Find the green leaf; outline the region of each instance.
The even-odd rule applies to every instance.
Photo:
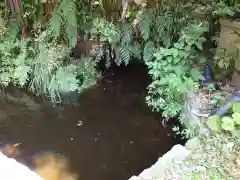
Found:
[[[132,47],[128,46],[122,46],[119,51],[120,51],[120,55],[122,62],[124,62],[125,65],[128,65],[132,56]]]
[[[233,103],[232,108],[232,109],[234,113],[240,113],[240,102],[235,102],[237,103]]]
[[[178,49],[174,48],[172,50],[173,57],[176,58],[178,55]]]
[[[139,27],[141,35],[146,42],[148,40],[150,35],[151,27],[153,24],[154,17],[155,17],[152,11],[150,10],[146,10],[142,15],[141,20],[139,24]]]
[[[238,125],[240,125],[240,113],[233,113],[232,115],[234,122]]]
[[[193,79],[198,80],[203,80],[204,78],[199,70],[200,69],[194,68],[193,67],[190,71],[190,75]]]
[[[172,63],[173,59],[173,57],[172,56],[168,56],[166,59],[166,60],[168,63]]]
[[[133,31],[133,26],[130,24],[124,24],[123,27],[123,31],[121,39],[123,44],[128,44],[132,41]]]
[[[61,28],[62,20],[61,14],[57,8],[53,8],[55,9],[53,10],[51,20],[50,18],[48,26],[49,30],[55,38],[59,37]]]
[[[227,131],[231,131],[235,130],[235,123],[233,119],[229,117],[223,117],[222,120],[222,128]]]
[[[151,61],[153,58],[153,57],[155,50],[154,43],[152,41],[148,41],[145,45],[144,47],[143,58],[144,61],[147,62]]]
[[[28,79],[28,74],[31,70],[32,69],[28,66],[22,65],[23,66],[18,66],[15,70],[14,74],[14,78],[17,79],[18,82],[21,87],[23,87],[27,81]]]
[[[174,63],[177,64],[182,60],[179,56],[177,58],[176,56],[173,60]]]
[[[217,132],[221,131],[221,120],[219,116],[210,116],[206,122],[208,127],[212,130]]]
[[[184,44],[182,43],[174,43],[174,47],[178,49],[184,49]]]
[[[195,44],[196,46],[199,50],[203,50],[202,43],[200,42],[196,42]]]

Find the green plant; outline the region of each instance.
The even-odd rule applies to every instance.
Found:
[[[214,74],[216,79],[220,79],[224,78],[228,75],[232,73],[234,70],[236,55],[231,55],[227,54],[225,49],[223,49],[219,55],[214,57]]]
[[[239,179],[239,151],[240,144],[239,138],[231,135],[232,134],[228,134],[218,133],[208,137],[204,136],[196,137],[190,140],[192,144],[187,143],[187,147],[191,152],[189,156],[184,160],[182,167],[190,167],[194,169],[197,169],[192,167],[201,167],[202,171],[192,171],[184,174],[183,179],[189,180],[192,179],[214,179],[218,180],[223,179],[221,180],[228,179]]]
[[[0,77],[2,85],[7,86],[11,83],[15,85],[19,85],[21,87],[29,87],[30,90],[36,93],[48,95],[53,102],[61,101],[60,94],[61,93],[72,91],[81,91],[96,83],[96,71],[94,68],[96,64],[90,60],[89,61],[83,60],[77,65],[73,65],[68,57],[69,51],[68,47],[57,43],[54,41],[49,41],[47,31],[36,34],[35,38],[31,38],[23,40],[8,41],[8,40],[2,42],[0,47],[1,65]]]
[[[231,118],[230,116],[226,116],[220,117],[216,115],[214,116],[209,117],[206,123],[207,123],[208,126],[212,131],[219,132],[223,131],[230,132],[234,135],[240,135],[240,127],[239,129],[240,121],[240,103],[233,103],[232,108],[233,113],[232,111]]]
[[[68,39],[68,44],[69,42],[70,46],[75,46],[75,45],[77,41],[77,23],[76,12],[77,14],[76,1],[74,0],[61,0],[59,6],[56,6],[53,10],[51,19],[49,21],[48,28],[50,32],[54,37],[59,38],[61,34],[62,27],[64,27],[66,35]]]
[[[228,180],[232,180],[234,179],[229,176],[223,175],[222,172],[215,168],[210,168],[212,169],[207,170],[207,172],[188,173],[184,175],[183,180],[200,180],[208,178],[212,180],[225,180],[227,176],[228,178]]]
[[[184,29],[177,43],[175,43],[173,47],[169,48],[161,48],[154,54],[154,58],[150,61],[146,63],[149,69],[149,74],[152,75],[153,82],[149,85],[148,90],[148,95],[146,99],[149,106],[153,107],[153,109],[159,111],[163,110],[163,115],[165,118],[172,117],[176,116],[182,110],[183,106],[184,97],[187,91],[198,88],[198,81],[202,79],[202,76],[198,68],[194,68],[193,66],[196,62],[196,59],[199,58],[197,49],[200,50],[202,49],[202,44],[204,41],[203,33],[207,30],[205,25],[200,23],[201,24],[193,24]]]
[[[185,27],[192,24],[195,20],[218,19],[223,16],[230,15],[237,11],[238,4],[228,0],[209,1],[196,1],[172,0],[171,2],[164,0],[153,2],[133,1],[136,3],[129,3],[125,13],[126,21],[122,21],[122,17],[124,13],[123,4],[119,1],[98,1],[100,0],[89,1],[85,0],[81,1],[72,0],[50,1],[42,1],[18,0],[14,1],[19,9],[5,6],[5,3],[0,3],[0,8],[3,12],[1,16],[3,20],[4,28],[10,27],[7,31],[9,37],[12,36],[20,43],[27,41],[32,41],[24,48],[19,48],[26,53],[19,53],[15,54],[11,51],[6,51],[13,55],[3,55],[9,59],[14,59],[10,56],[21,56],[25,61],[15,72],[16,77],[8,76],[7,71],[10,75],[11,69],[5,69],[19,66],[15,62],[9,65],[4,66],[2,72],[5,81],[9,82],[8,78],[16,84],[26,85],[25,81],[30,82],[31,89],[35,91],[45,90],[54,94],[59,89],[64,89],[60,79],[63,74],[71,83],[71,90],[76,89],[76,85],[75,74],[79,74],[78,67],[63,62],[67,61],[71,61],[67,54],[67,46],[71,47],[75,46],[79,32],[90,33],[91,38],[99,39],[104,47],[107,68],[113,58],[117,65],[123,64],[128,65],[133,58],[142,60],[146,63],[150,63],[156,60],[156,53],[160,46],[165,53],[163,59],[170,58],[167,51],[172,51],[172,56],[174,60],[183,59],[172,66],[177,70],[172,73],[166,71],[170,79],[179,81],[177,83],[169,82],[161,87],[165,87],[169,86],[164,93],[169,93],[169,97],[158,92],[153,96],[160,95],[165,101],[162,106],[155,104],[153,100],[149,105],[157,107],[158,111],[163,108],[165,116],[175,116],[181,109],[180,101],[187,88],[191,88],[195,85],[199,78],[199,72],[196,68],[192,68],[191,72],[185,74],[180,72],[181,66],[188,70],[191,66],[187,59],[193,59],[197,52],[195,48],[190,48],[191,45],[196,46],[201,47],[201,42],[193,45],[192,41],[196,42],[201,39],[188,38],[180,32]],[[192,26],[195,32],[190,32],[190,28],[185,32],[192,37],[201,32],[197,32],[197,27]],[[49,62],[49,71],[42,76],[36,74],[41,72],[41,68],[46,67]],[[37,34],[43,34],[47,41],[39,41],[39,35],[36,36],[36,31],[41,31]],[[52,82],[48,88],[40,82],[50,82],[50,78]],[[44,54],[45,50],[54,56],[48,58]],[[177,103],[172,102],[173,94],[176,94],[177,99]],[[43,58],[47,60],[43,63],[37,61]],[[178,84],[181,85],[179,90],[174,89]],[[157,91],[162,88],[152,88],[152,91]],[[163,105],[169,100],[170,106]],[[176,104],[176,109],[171,112],[170,111]],[[177,51],[182,52],[175,57]],[[162,82],[167,76],[162,76]],[[155,70],[151,68],[150,74]],[[178,47],[174,48],[174,42]],[[180,73],[180,77],[174,77]],[[94,63],[89,62],[92,67]],[[57,55],[53,53],[59,51]],[[180,54],[185,52],[185,56]],[[184,50],[179,46],[183,46]],[[71,75],[67,76],[71,71]],[[21,78],[17,77],[21,74]]]

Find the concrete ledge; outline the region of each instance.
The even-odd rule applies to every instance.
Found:
[[[44,180],[34,172],[24,165],[11,158],[9,158],[4,155],[0,152],[0,180]]]
[[[165,154],[160,158],[159,158],[157,162],[149,168],[144,170],[140,175],[131,177],[129,180],[172,180],[176,180],[181,178],[181,173],[180,171],[176,172],[171,172],[171,167],[178,165],[176,164],[181,164],[181,163],[190,153],[191,152],[184,147],[185,146],[179,145],[174,145],[172,149]]]
[[[188,168],[181,165],[182,163],[190,153],[190,151],[185,147],[181,145],[174,145],[173,148],[161,157],[160,157],[156,163],[149,168],[144,170],[144,171],[137,176],[133,176],[128,180],[177,180],[181,179],[182,174],[183,174],[187,171],[192,171],[192,169],[196,169],[198,167],[192,168]],[[15,159],[9,158],[4,155],[0,152],[0,179],[3,180],[44,180],[34,172],[24,165],[16,161]],[[182,168],[177,168],[180,167]]]

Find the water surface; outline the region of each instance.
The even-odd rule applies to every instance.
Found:
[[[59,106],[55,108],[35,100],[28,95],[14,92],[16,91],[8,92],[10,100],[3,99],[1,102],[1,116],[6,125],[1,127],[0,132],[1,143],[21,143],[20,148],[22,152],[20,159],[30,166],[31,159],[34,154],[40,152],[49,151],[61,154],[68,158],[73,169],[81,175],[81,180],[126,180],[132,176],[140,173],[141,171],[155,163],[160,156],[170,150],[173,145],[180,142],[175,137],[169,136],[170,128],[163,128],[160,123],[160,118],[158,114],[154,114],[147,106],[144,99],[148,82],[147,68],[134,66],[126,68],[112,68],[101,81],[99,85],[85,92],[78,100],[79,104],[75,106],[69,105]],[[18,103],[14,102],[11,96],[26,99]]]

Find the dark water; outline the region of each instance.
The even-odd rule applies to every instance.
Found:
[[[145,103],[144,99],[148,82],[147,70],[143,67],[133,67],[124,68],[113,68],[101,82],[98,86],[85,92],[78,100],[79,106],[72,106],[68,105],[54,108],[45,104],[39,104],[31,100],[25,100],[25,106],[17,102],[3,100],[1,104],[1,115],[5,119],[1,121],[6,125],[1,127],[0,132],[1,143],[21,143],[20,148],[23,152],[20,158],[28,164],[35,153],[49,151],[61,154],[68,158],[74,170],[80,174],[82,180],[126,180],[132,176],[137,174],[157,161],[158,157],[168,151],[172,146],[180,141],[173,137],[166,135],[170,132],[170,128],[162,128],[160,124],[160,118],[158,114],[152,113]]]

